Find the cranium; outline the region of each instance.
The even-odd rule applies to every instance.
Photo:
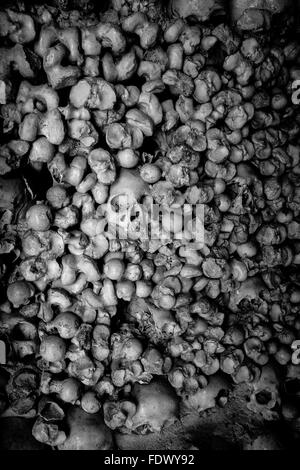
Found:
[[[137,403],[136,413],[133,416],[130,425],[131,430],[143,434],[150,432],[160,431],[164,427],[168,426],[177,420],[179,411],[178,399],[174,391],[167,381],[161,378],[156,378],[149,384],[135,384],[133,388],[133,395]]]
[[[251,389],[250,400],[247,406],[250,410],[256,413],[260,413],[266,420],[270,420],[274,419],[278,415],[274,409],[276,405],[280,404],[279,385],[279,381],[276,373],[273,367],[267,365],[262,367],[261,374],[258,380],[251,384]]]
[[[59,450],[105,450],[112,449],[113,445],[112,434],[103,421],[102,413],[99,412],[94,414],[87,413],[77,406],[73,406],[68,410],[67,417],[68,433],[67,438],[63,443],[59,445]]]
[[[229,385],[226,379],[219,374],[215,374],[209,378],[209,382],[207,386],[202,389],[197,390],[194,394],[183,397],[183,403],[184,409],[188,412],[201,412],[211,408],[215,407],[217,403],[217,399],[223,395],[226,395],[229,389]]]
[[[135,384],[132,393],[133,397],[131,400],[113,401],[106,401],[103,406],[105,423],[112,429],[117,429],[123,433],[128,433],[135,432],[139,434],[143,434],[160,431],[163,427],[171,425],[177,420],[179,411],[178,399],[174,391],[165,379],[159,378],[155,378],[150,384]]]
[[[145,213],[144,208],[139,202],[142,197],[148,193],[148,186],[140,177],[136,171],[123,169],[116,183],[112,185],[110,192],[110,196],[106,206],[106,215],[109,226],[108,230],[113,234],[118,234],[119,238],[127,238],[135,240],[146,238]]]

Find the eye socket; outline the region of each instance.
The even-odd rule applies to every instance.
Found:
[[[135,430],[138,434],[148,434],[150,432],[149,427],[147,423],[143,424],[142,424],[138,426]]]
[[[256,394],[255,397],[258,404],[262,405],[266,405],[272,400],[272,396],[271,392],[270,392],[266,390],[262,390]]]

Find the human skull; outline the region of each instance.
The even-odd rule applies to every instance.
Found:
[[[207,386],[201,389],[198,389],[196,393],[183,397],[183,404],[184,410],[189,411],[196,412],[201,412],[216,406],[218,398],[219,398],[223,395],[226,396],[229,389],[229,385],[227,380],[219,374],[215,374],[209,378],[209,382]]]
[[[179,413],[179,402],[176,394],[172,388],[165,379],[160,378],[156,378],[149,384],[140,384],[136,383],[133,388],[133,396],[137,404],[136,412],[128,425],[132,431],[142,434],[159,431],[164,427],[171,425],[177,420]]]
[[[104,424],[102,413],[99,412],[92,414],[87,413],[77,406],[73,406],[68,410],[67,417],[67,423],[69,431],[67,434],[67,438],[59,447],[60,450],[108,450],[113,448],[113,438],[110,429]]]
[[[141,198],[148,193],[148,186],[135,171],[123,169],[117,181],[111,187],[109,199],[106,206],[106,215],[109,225],[108,230],[113,234],[118,235],[119,238],[128,238],[134,240],[146,238],[145,211],[143,205],[138,203]]]
[[[262,367],[261,374],[257,381],[253,382],[251,385],[250,401],[247,405],[248,409],[256,413],[260,413],[266,420],[271,420],[277,417],[277,413],[278,412],[274,411],[275,406],[280,404],[279,383],[278,377],[273,367],[269,365],[265,365],[267,366]]]

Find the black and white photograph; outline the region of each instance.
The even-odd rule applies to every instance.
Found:
[[[97,451],[99,465],[116,465],[131,468],[152,465],[199,466],[204,453],[259,451],[296,451],[300,444],[300,0],[1,0],[0,7],[0,452],[47,452],[41,459],[65,454],[58,451]]]

